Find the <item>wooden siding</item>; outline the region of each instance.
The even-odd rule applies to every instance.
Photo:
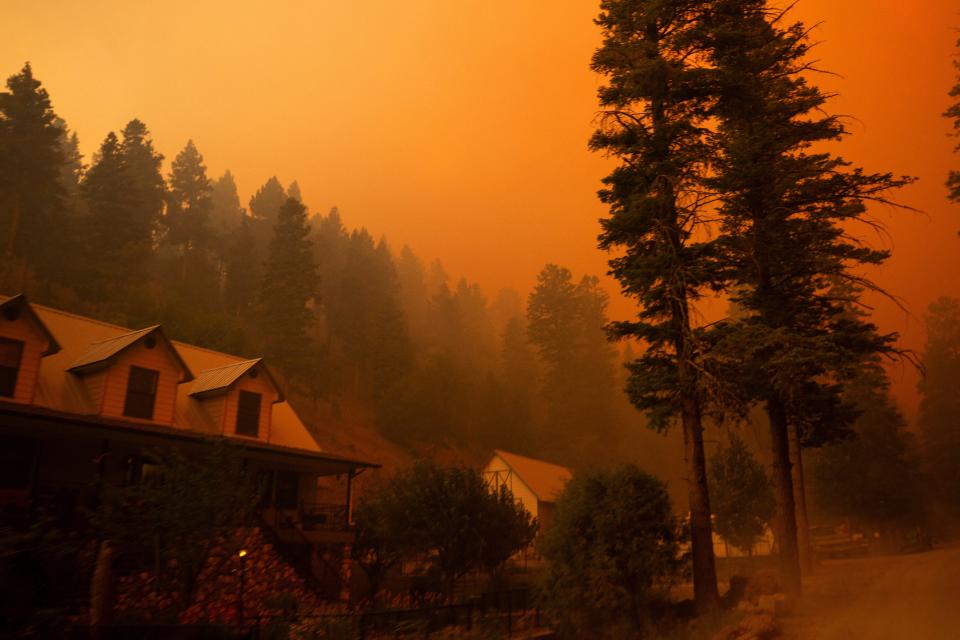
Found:
[[[255,378],[251,378],[249,371],[239,379],[225,396],[223,416],[224,434],[240,437],[248,436],[237,436],[236,432],[237,410],[239,398],[239,391],[243,390],[261,394],[260,420],[257,440],[264,441],[270,440],[271,419],[274,403],[277,398],[277,391],[271,383],[268,376],[262,372]],[[250,371],[257,371],[256,367]]]
[[[225,430],[225,423],[224,421],[226,396],[222,394],[202,399],[198,401],[220,433],[223,434]],[[184,393],[187,391],[181,391]]]
[[[172,426],[176,399],[177,386],[183,374],[179,362],[170,349],[162,340],[157,340],[154,349],[147,349],[143,342],[138,343],[117,356],[110,365],[103,392],[101,406],[101,415],[143,422],[162,424]],[[123,415],[129,374],[131,365],[159,371],[153,416],[152,420],[144,420]]]
[[[16,384],[13,397],[4,397],[3,400],[11,400],[21,403],[32,403],[35,395],[43,352],[49,347],[49,342],[41,329],[37,327],[27,312],[21,312],[17,320],[12,321],[0,316],[0,337],[24,342]]]
[[[496,478],[498,482],[504,483],[516,499],[531,515],[539,520],[541,503],[529,486],[523,481],[499,455],[494,455],[483,471],[488,480]]]
[[[83,376],[83,383],[91,402],[97,413],[102,413],[102,409],[104,400],[104,392],[109,374],[109,369],[94,372]]]

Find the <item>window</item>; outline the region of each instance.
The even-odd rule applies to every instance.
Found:
[[[152,420],[153,416],[159,373],[156,371],[131,365],[128,381],[125,403],[123,412],[125,416]]]
[[[236,434],[253,437],[258,437],[259,431],[259,423],[261,404],[261,395],[257,393],[240,390],[239,395],[239,399],[237,413],[236,430]]]
[[[0,338],[0,396],[13,397],[15,392],[24,343],[20,341],[2,338]]]

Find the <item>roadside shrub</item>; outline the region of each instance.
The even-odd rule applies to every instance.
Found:
[[[541,585],[544,608],[562,638],[622,638],[641,633],[646,626],[650,601],[670,586],[681,573],[681,530],[672,512],[663,482],[631,465],[625,465],[615,470],[575,474],[558,501],[555,517],[541,544],[541,552],[549,563]]]

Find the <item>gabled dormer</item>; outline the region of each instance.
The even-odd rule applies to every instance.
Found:
[[[7,299],[0,303],[0,400],[28,403],[33,403],[38,381],[41,361],[44,356],[51,355],[60,351],[60,345],[30,305],[25,296],[21,294]]]
[[[155,423],[172,426],[173,422],[177,385],[194,379],[192,373],[175,348],[164,334],[161,326],[157,325],[91,344],[86,352],[67,370],[83,379],[88,394],[99,414],[106,417]]]
[[[284,400],[282,390],[260,358],[202,371],[191,386],[190,396],[199,401],[221,434],[270,441],[272,405]]]

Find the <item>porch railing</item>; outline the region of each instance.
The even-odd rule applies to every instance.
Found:
[[[316,530],[345,531],[349,529],[348,512],[346,505],[339,505],[323,503],[301,501],[299,511],[301,525],[304,530]]]

